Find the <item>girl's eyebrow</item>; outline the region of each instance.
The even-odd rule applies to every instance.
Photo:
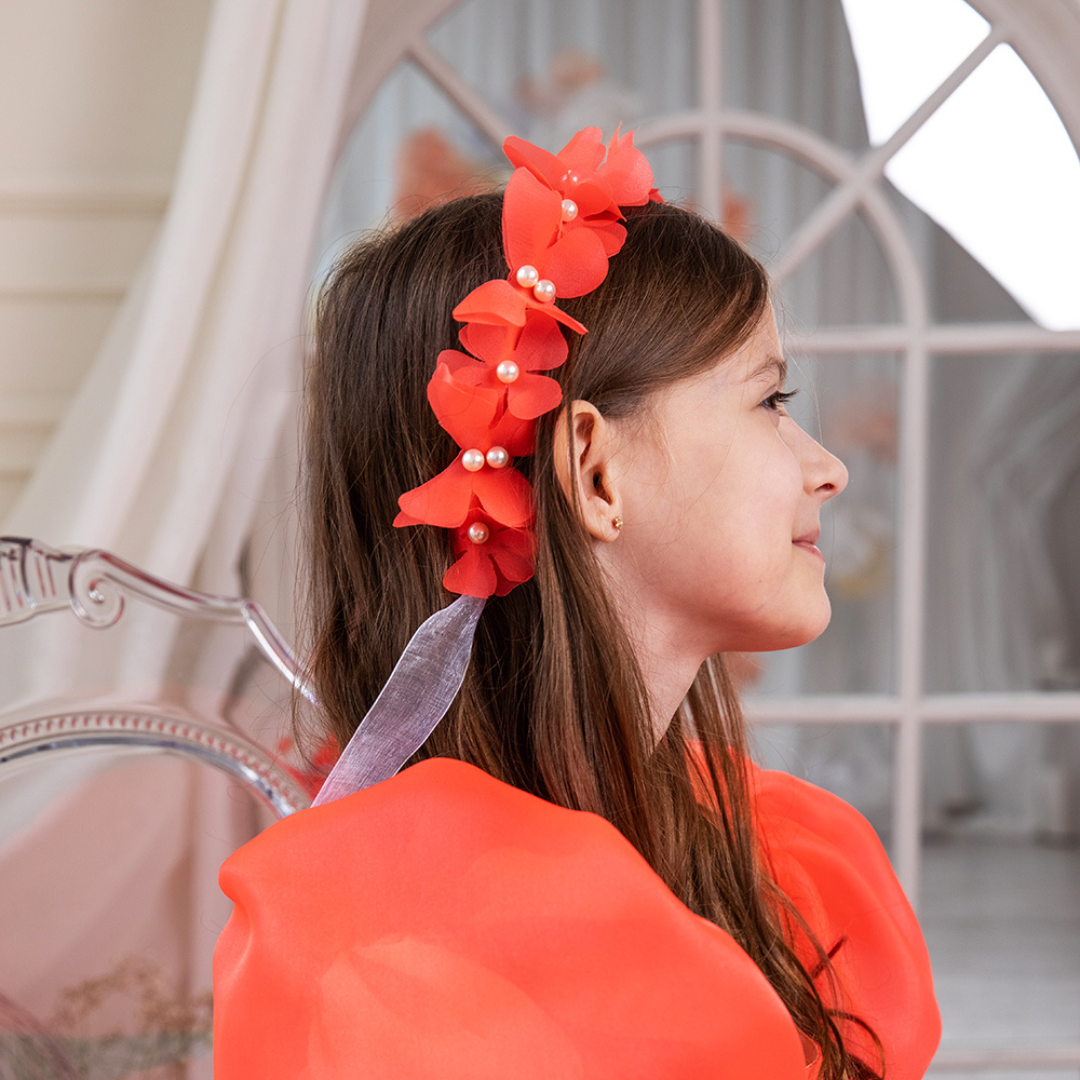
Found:
[[[750,382],[766,374],[775,373],[781,386],[785,384],[788,376],[788,364],[786,358],[774,356],[769,358],[748,374],[745,381]]]

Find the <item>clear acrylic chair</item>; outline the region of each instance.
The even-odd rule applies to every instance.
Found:
[[[216,887],[216,868],[231,851],[271,822],[308,805],[319,779],[299,755],[290,734],[294,698],[309,699],[296,657],[260,607],[250,600],[207,595],[163,581],[102,550],[57,551],[34,539],[0,538],[0,1078],[210,1077],[210,955],[229,908]]]

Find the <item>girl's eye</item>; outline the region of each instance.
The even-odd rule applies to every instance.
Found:
[[[790,391],[777,391],[771,394],[759,404],[771,410],[776,411],[797,395],[798,390]]]

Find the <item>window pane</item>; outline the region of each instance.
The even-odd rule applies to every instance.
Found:
[[[700,144],[696,138],[681,138],[642,147],[653,170],[654,180],[666,201],[691,206],[697,204],[700,175]]]
[[[600,125],[608,135],[619,122],[630,128],[646,117],[692,108],[696,101],[697,84],[694,48],[697,5],[693,0],[672,0],[661,5],[644,0],[579,0],[572,4],[535,0],[463,0],[429,33],[429,40],[470,84],[513,125],[517,134],[556,151],[582,126]]]
[[[503,184],[510,174],[501,152],[458,109],[426,75],[411,63],[400,61],[380,87],[365,114],[351,134],[341,156],[324,212],[320,245],[321,261],[317,278],[321,278],[338,249],[362,231],[420,212],[429,203]]]
[[[1075,553],[1080,527],[1080,355],[1014,355],[940,358],[934,362],[931,389],[926,662],[927,685],[932,692],[1073,689],[1080,687],[1080,570]]]
[[[898,356],[874,355],[795,357],[790,385],[800,391],[789,407],[795,420],[847,463],[850,478],[848,487],[838,498],[825,504],[821,515],[822,533],[818,545],[827,560],[826,583],[834,611],[830,626],[818,640],[798,649],[758,655],[761,670],[753,682],[756,692],[779,697],[804,693],[888,693],[894,688],[895,558],[899,525],[897,507]]]
[[[888,844],[891,832],[894,733],[892,725],[848,723],[832,725],[816,724],[778,724],[754,723],[751,728],[751,742],[754,759],[763,766],[788,772],[828,790],[847,801],[867,817],[884,843]]]
[[[1013,724],[937,725],[927,733],[926,782],[928,833],[925,841],[921,920],[930,949],[944,1022],[943,1048],[1035,1047],[1077,1043],[1080,1038],[1080,850],[1065,841],[1075,834],[1077,780],[1080,770],[1080,729],[1072,725]]]
[[[876,146],[884,143],[979,43],[989,31],[988,23],[962,0],[842,0],[851,34],[871,139]]]
[[[923,209],[976,258],[1034,319],[1051,329],[1080,328],[1080,263],[1075,254],[1080,245],[1080,161],[1061,120],[1043,90],[1017,55],[1008,46],[999,46],[940,108],[886,166],[886,175],[897,188]]]
[[[893,323],[900,320],[900,312],[893,275],[876,237],[860,212],[848,215],[781,285],[780,292],[788,316],[806,331],[823,324],[828,326]]]
[[[881,183],[884,192],[898,212],[923,274],[931,319],[934,323],[977,322],[1031,322],[1030,317],[1001,284],[962,246],[944,229],[885,180]]]
[[[820,0],[814,3],[793,3],[789,0],[728,0],[723,6],[723,62],[725,107],[769,114],[802,125],[844,148],[857,151],[868,146],[858,73],[840,0]]]

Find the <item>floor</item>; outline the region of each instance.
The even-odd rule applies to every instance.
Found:
[[[924,851],[924,875],[920,915],[933,961],[944,1026],[942,1050],[1020,1051],[1025,1048],[1080,1047],[1080,849],[1001,841],[955,840],[928,843]],[[1000,1067],[975,1072],[934,1069],[927,1076],[990,1080],[1080,1080],[1080,1065],[1034,1068],[1030,1065],[1010,1071]]]

